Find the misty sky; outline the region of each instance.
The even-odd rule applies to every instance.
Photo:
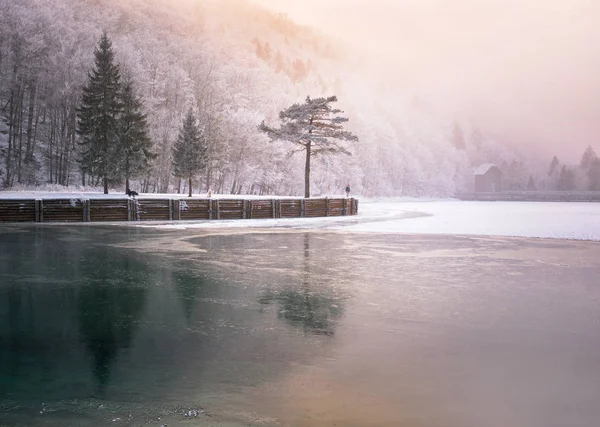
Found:
[[[316,26],[357,46],[357,54],[365,55],[365,46],[375,58],[373,66],[381,67],[400,89],[413,91],[431,101],[444,111],[472,119],[495,137],[521,145],[545,147],[549,153],[557,153],[566,161],[577,162],[584,148],[590,143],[600,153],[600,1],[595,0],[258,0],[252,0],[288,15],[299,22]]]

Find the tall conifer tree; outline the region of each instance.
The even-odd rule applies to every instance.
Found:
[[[189,189],[189,197],[192,197],[192,192],[193,178],[207,166],[207,141],[203,131],[199,128],[195,117],[191,108],[190,108],[187,114],[177,140],[173,148],[173,164],[175,176],[188,179]]]
[[[118,120],[119,126],[119,150],[123,154],[119,156],[121,161],[120,169],[124,175],[126,190],[130,188],[130,178],[135,177],[149,169],[150,163],[156,156],[152,151],[152,142],[148,135],[147,117],[142,110],[142,103],[135,93],[131,80],[127,79],[123,84],[120,93],[122,112]]]
[[[105,31],[95,51],[95,66],[88,74],[88,82],[83,89],[82,101],[78,113],[78,130],[83,148],[81,160],[82,170],[86,173],[103,179],[104,194],[108,194],[109,177],[115,176],[119,165],[119,130],[118,121],[122,106],[119,95],[120,87],[120,73],[119,68],[114,62],[114,53],[112,49],[112,44]]]

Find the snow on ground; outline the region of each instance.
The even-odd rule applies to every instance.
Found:
[[[461,235],[505,236],[570,239],[600,241],[600,204],[594,203],[493,202],[470,202],[450,200],[384,200],[360,201],[359,206],[359,215],[354,217],[309,218],[285,219],[210,221],[151,224],[141,224],[140,227],[156,227],[164,229],[189,229],[196,228],[207,229],[241,227],[264,228],[327,229],[354,232]]]
[[[600,240],[600,203],[556,203],[534,202],[473,202],[449,200],[444,201],[368,202],[359,205],[359,216],[367,218],[375,218],[379,216],[389,220],[377,221],[362,221],[358,224],[349,224],[343,229],[348,231],[398,233],[504,236],[590,240]]]
[[[30,200],[35,199],[51,200],[56,199],[113,199],[128,198],[127,195],[121,192],[111,192],[105,195],[100,191],[82,191],[65,192],[51,191],[0,191],[0,199],[4,199],[19,200],[26,199]],[[288,197],[264,195],[265,196],[243,195],[226,195],[212,194],[210,198],[215,199],[296,199],[300,197]],[[163,194],[157,193],[149,193],[137,196],[137,198],[144,199],[180,199],[185,200],[189,199],[186,194],[181,194],[167,193]],[[205,192],[200,194],[193,194],[193,198],[200,199],[208,198]],[[337,196],[338,199],[344,196]]]

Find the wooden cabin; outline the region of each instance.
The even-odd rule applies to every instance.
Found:
[[[486,163],[478,167],[474,172],[474,176],[475,184],[474,188],[475,192],[500,192],[502,187],[502,172],[498,166],[490,163]]]

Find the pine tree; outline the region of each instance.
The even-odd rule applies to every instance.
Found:
[[[114,62],[114,54],[111,43],[105,31],[95,51],[95,66],[88,75],[88,82],[83,89],[82,101],[78,113],[78,131],[83,149],[81,160],[81,168],[84,173],[103,178],[104,194],[108,194],[109,177],[113,177],[117,175],[119,163],[119,149],[118,120],[122,107],[119,96],[120,84],[120,73],[119,68]]]
[[[267,126],[264,122],[259,126],[259,130],[267,134],[272,141],[279,140],[290,141],[294,146],[292,153],[303,150],[306,154],[305,167],[305,197],[310,198],[310,179],[311,157],[323,154],[352,154],[337,141],[358,141],[358,137],[350,132],[343,129],[342,123],[349,122],[347,118],[338,115],[344,111],[332,108],[330,104],[337,101],[336,95],[326,98],[320,98],[312,99],[308,96],[304,104],[295,104],[280,112],[279,116],[282,123],[278,129]]]
[[[529,178],[527,185],[527,191],[537,191],[537,187],[534,180],[533,176],[530,175]]]
[[[575,176],[572,170],[563,165],[561,169],[560,174],[558,181],[558,191],[571,191],[575,189]]]
[[[588,185],[588,189],[591,191],[600,191],[600,158],[596,157],[591,160],[589,167],[587,171]]]
[[[580,164],[581,168],[586,172],[589,168],[594,159],[598,159],[597,155],[594,150],[591,146],[588,146],[582,156],[582,158]]]
[[[453,131],[453,137],[452,142],[456,149],[460,150],[464,150],[466,147],[464,135],[462,130],[458,124],[459,123],[455,123]]]
[[[203,131],[198,127],[196,119],[191,108],[190,108],[185,118],[177,140],[173,147],[173,164],[175,176],[188,179],[189,187],[189,197],[192,197],[192,186],[194,177],[207,166],[207,151],[208,145]]]
[[[152,151],[152,142],[148,135],[148,128],[146,115],[142,111],[142,102],[136,95],[134,91],[132,81],[128,79],[123,83],[120,93],[122,112],[119,118],[119,151],[123,152],[120,158],[122,162],[120,169],[125,177],[125,187],[127,191],[130,187],[130,178],[138,176],[148,170],[151,162],[156,156]]]
[[[552,176],[556,169],[558,167],[560,163],[557,157],[555,156],[554,156],[549,167],[548,176]]]

